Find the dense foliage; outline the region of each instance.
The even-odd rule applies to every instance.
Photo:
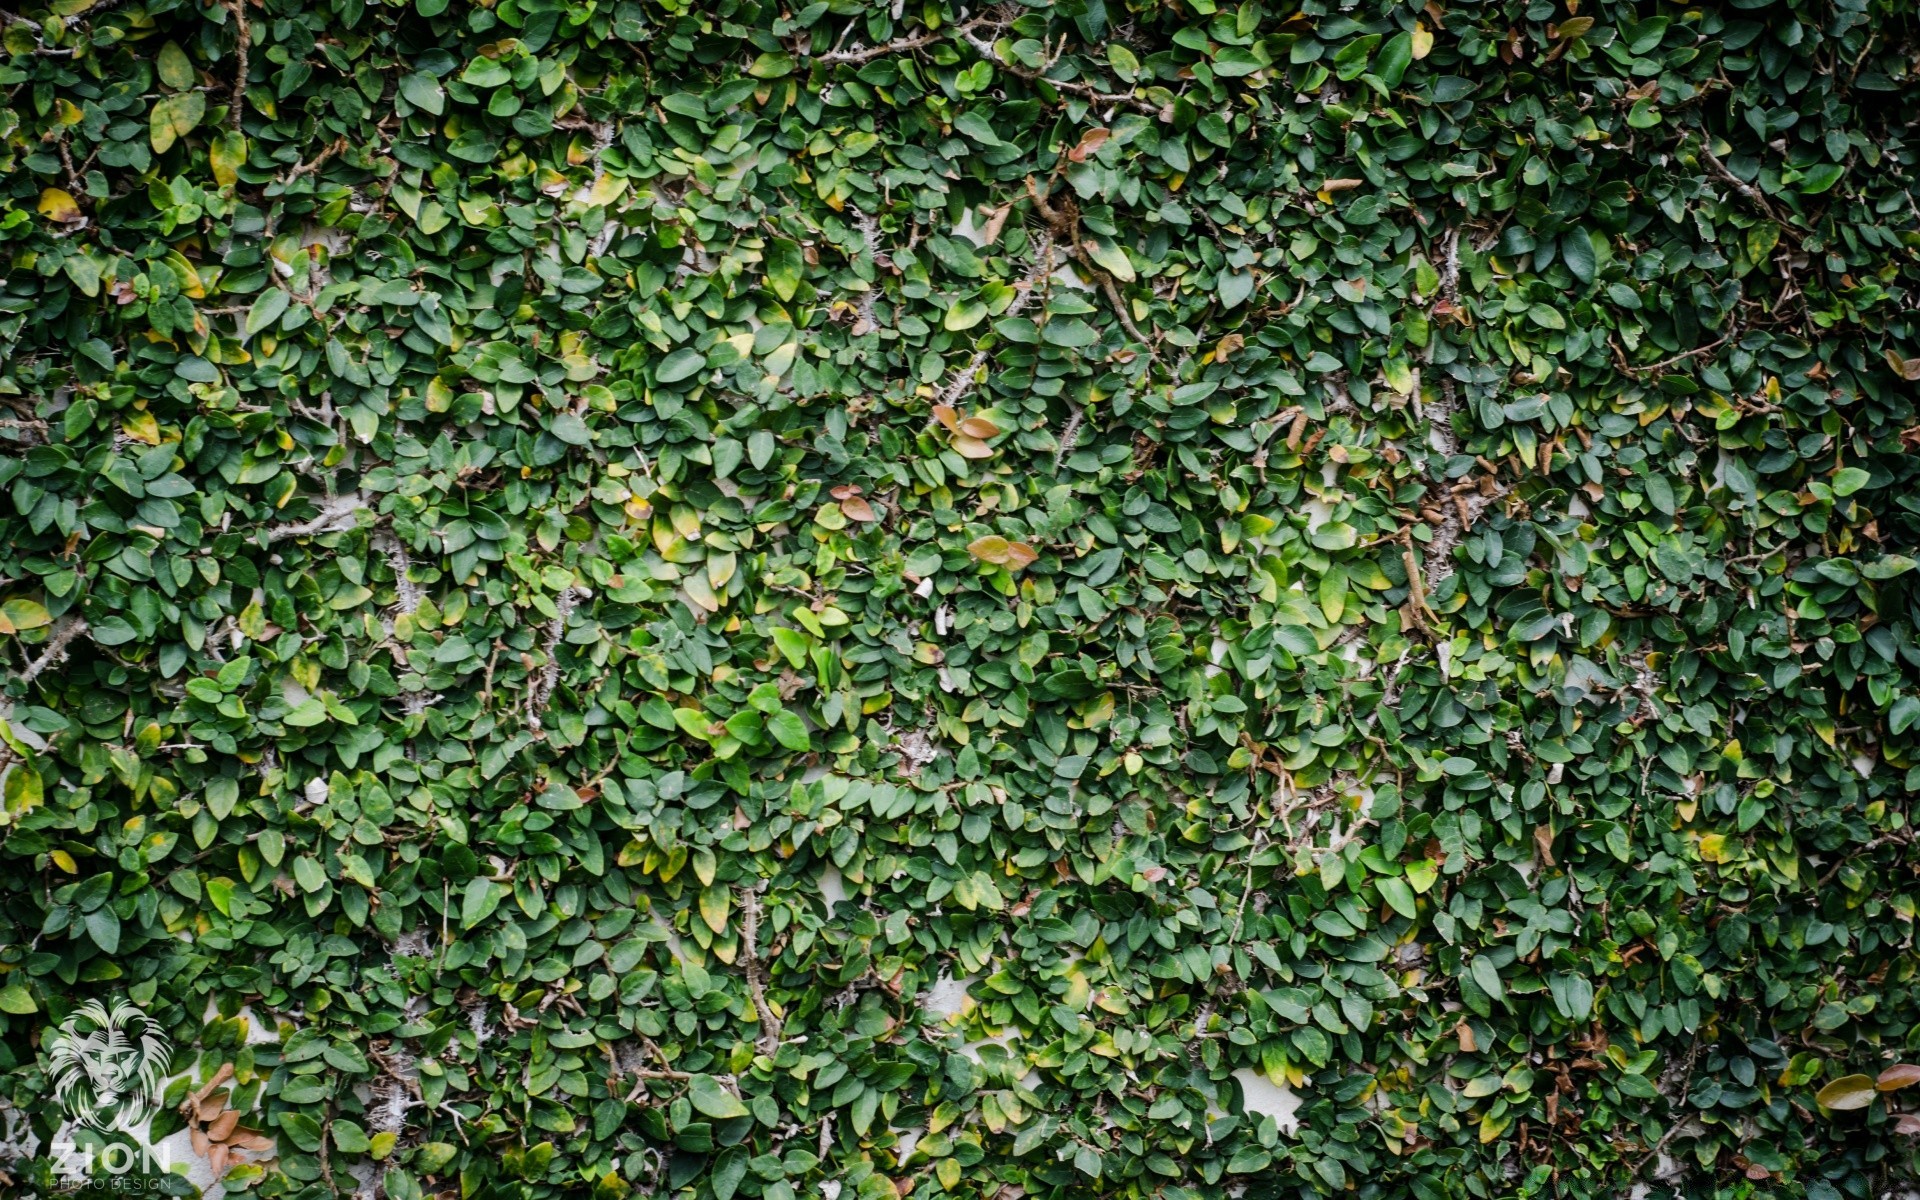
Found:
[[[253,1195],[835,1197],[1613,1196],[1638,1181],[1695,1195],[1867,1198],[1912,1175],[1920,1031],[1912,796],[1920,777],[1920,447],[1916,18],[1901,0],[1459,4],[1085,0],[1001,6],[740,0],[59,0],[1,12],[0,651],[8,669],[0,928],[0,1087],[39,1138],[4,1168],[20,1188],[54,1188],[44,1034],[86,998],[127,995],[172,1030],[183,1075],[150,1132],[181,1130]],[[1258,1075],[1298,1093],[1297,1130],[1243,1104]]]

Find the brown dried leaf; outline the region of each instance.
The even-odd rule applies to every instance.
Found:
[[[980,439],[962,434],[954,436],[952,446],[962,457],[975,460],[992,457],[994,452],[990,446]]]
[[[1022,569],[1038,559],[1038,551],[1028,544],[1023,542],[1013,542],[1009,544],[1006,564],[1010,570],[1017,571]]]
[[[849,518],[860,521],[871,521],[876,519],[876,513],[872,506],[865,498],[858,496],[851,496],[840,500],[840,506],[844,514]]]
[[[207,1128],[207,1136],[214,1141],[228,1141],[239,1124],[240,1114],[236,1111],[229,1109],[218,1116]]]
[[[1069,159],[1076,163],[1083,163],[1101,147],[1111,136],[1110,130],[1103,128],[1093,128],[1083,134],[1079,142],[1068,154]]]
[[[1454,1031],[1458,1040],[1459,1052],[1464,1053],[1477,1053],[1477,1040],[1469,1023],[1463,1019],[1457,1025]]]
[[[1005,204],[993,210],[980,233],[983,243],[987,245],[995,244],[999,238],[1012,208],[1012,204]]]
[[[1533,838],[1538,856],[1543,866],[1552,867],[1556,865],[1552,852],[1553,831],[1550,824],[1541,824],[1534,829]]]
[[[949,405],[937,404],[932,407],[931,413],[934,419],[951,431],[955,430],[959,419],[957,411]]]
[[[998,535],[985,535],[970,543],[967,548],[969,553],[978,560],[996,565],[1003,565],[1008,561],[1011,545],[1007,539]]]
[[[233,1076],[234,1069],[231,1063],[222,1063],[215,1073],[199,1091],[193,1094],[192,1100],[197,1104],[211,1095]],[[224,1097],[221,1102],[224,1106]]]
[[[1920,1065],[1903,1063],[1894,1065],[1881,1072],[1876,1081],[1877,1090],[1884,1093],[1898,1090],[1920,1082]]]
[[[957,428],[959,433],[976,438],[985,439],[998,435],[1000,428],[987,418],[975,416],[959,421]]]

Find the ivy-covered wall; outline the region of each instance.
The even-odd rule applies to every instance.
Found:
[[[172,1033],[178,1079],[149,1136],[184,1130],[233,1196],[419,1198],[1380,1197],[1878,1196],[1914,1175],[1920,1007],[1915,971],[1920,346],[1914,9],[1900,0],[1411,2],[671,0],[34,0],[0,13],[0,649],[8,714],[0,866],[0,1067],[11,1187],[55,1188],[47,1036],[86,999],[129,998]]]

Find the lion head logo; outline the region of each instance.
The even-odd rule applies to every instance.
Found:
[[[123,997],[109,1006],[95,998],[75,1010],[46,1042],[55,1099],[76,1123],[105,1131],[133,1131],[154,1108],[170,1058],[170,1042],[155,1020]]]

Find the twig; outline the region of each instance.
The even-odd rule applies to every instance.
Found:
[[[1739,178],[1708,148],[1702,144],[1702,156],[1718,175],[1743,196],[1755,204],[1770,218],[1779,223],[1779,219],[1771,204],[1757,188]]]
[[[1075,405],[1060,438],[1059,447],[1053,460],[1053,472],[1057,475],[1066,457],[1074,450],[1080,429],[1085,417],[1085,410]]]
[[[559,683],[559,665],[557,655],[557,647],[564,635],[567,622],[580,595],[577,589],[568,586],[555,599],[556,614],[549,622],[542,646],[546,661],[540,678],[528,693],[526,705],[529,725],[536,730],[542,729],[541,719]]]
[[[1036,291],[1052,273],[1052,239],[1043,234],[1038,239],[1036,258],[1026,278],[1018,286],[1017,294],[1006,310],[1006,316],[1017,315],[1036,296]],[[956,373],[939,395],[938,402],[953,408],[974,386],[975,377],[986,361],[987,351],[982,349],[975,352],[964,367]]]
[[[1664,369],[1692,358],[1710,353],[1733,338],[1739,331],[1737,326],[1717,340],[1651,364],[1636,366],[1621,364],[1625,372],[1636,376]]]
[[[964,36],[977,26],[995,24],[997,20],[990,16],[981,16],[952,29],[932,30],[924,34],[895,39],[879,46],[850,50],[837,49],[814,57],[815,61],[838,64],[861,64],[886,55],[908,53],[935,43],[953,34]]]
[[[251,29],[245,10],[246,0],[228,0],[227,6],[235,18],[237,31],[236,46],[236,74],[232,90],[231,109],[228,117],[230,128],[237,132],[241,131],[247,82],[250,67],[249,58],[251,42]]]
[[[307,521],[271,526],[263,532],[264,541],[270,545],[284,540],[350,530],[357,525],[357,513],[364,507],[357,493],[328,499],[322,506],[319,514]]]
[[[20,676],[22,683],[30,684],[46,670],[64,660],[70,645],[76,638],[87,632],[89,627],[85,619],[75,616],[51,636],[40,655]]]
[[[1043,83],[1056,90],[1108,105],[1124,105],[1160,119],[1171,119],[1171,112],[1147,99],[1128,93],[1106,93],[1088,84],[1072,81],[1057,80],[1046,77],[1044,70],[1035,70],[1003,58],[997,53],[994,45],[971,35],[971,23],[957,30],[979,54],[1008,73],[1032,83]]]
[[[283,186],[305,175],[315,172],[333,157],[345,151],[348,147],[347,140],[343,137],[337,139],[326,147],[310,162],[298,164],[291,170],[283,182]]]
[[[503,648],[503,643],[497,638],[493,643],[484,673],[483,686],[480,698],[481,707],[483,711],[490,701],[493,689],[493,680],[499,656]]]
[[[860,233],[868,257],[875,265],[877,277],[879,267],[884,264],[880,249],[880,231],[874,218],[857,207],[850,206],[856,227]],[[877,330],[874,312],[882,293],[877,285],[869,287],[862,297],[856,309],[856,320],[850,331],[852,336],[859,337]],[[888,260],[884,265],[892,266]]]
[[[1124,302],[1111,275],[1101,270],[1099,274],[1100,284],[1122,326],[1135,341],[1148,348],[1151,356],[1154,350],[1154,344],[1137,327],[1128,313]],[[1086,266],[1087,257],[1082,250],[1079,255]]]
[[[761,1029],[757,1044],[762,1053],[772,1056],[780,1044],[783,1026],[771,1009],[766,997],[764,974],[757,947],[757,939],[760,914],[760,898],[758,887],[745,889],[742,901],[743,915],[742,944],[740,954],[749,990]]]
[[[424,590],[409,578],[412,564],[404,546],[399,539],[391,534],[383,533],[376,538],[375,546],[382,552],[395,577],[396,605],[399,612],[410,615],[417,611],[424,597]]]

